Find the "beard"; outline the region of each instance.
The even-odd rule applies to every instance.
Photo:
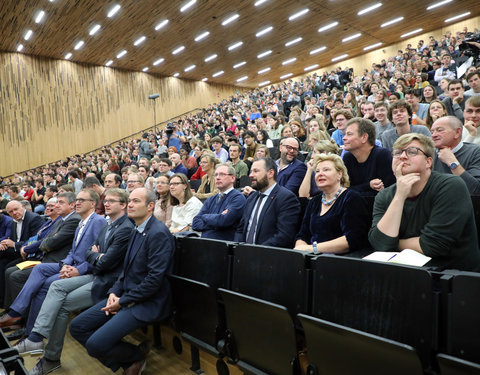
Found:
[[[268,180],[267,176],[264,176],[263,178],[254,182],[252,182],[252,188],[253,188],[258,191],[259,191],[267,187],[269,183],[268,184]]]

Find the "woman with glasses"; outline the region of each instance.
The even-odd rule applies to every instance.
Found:
[[[193,195],[190,185],[187,178],[184,174],[179,173],[171,176],[169,184],[170,190],[170,202],[173,207],[171,219],[171,224],[169,228],[172,233],[177,233],[191,230],[191,227],[193,219],[198,213],[203,205],[201,201]]]
[[[171,221],[173,206],[171,205],[170,190],[170,177],[166,174],[157,177],[156,182],[155,188],[157,199],[155,205],[154,212],[154,216],[159,220],[163,222],[167,227],[171,227]]]

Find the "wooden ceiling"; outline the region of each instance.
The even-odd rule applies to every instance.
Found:
[[[303,74],[305,67],[318,63],[320,67],[332,64],[331,58],[347,53],[351,57],[365,54],[364,47],[381,42],[383,47],[401,40],[400,35],[419,28],[426,32],[447,26],[444,19],[470,11],[464,19],[480,15],[480,0],[455,0],[429,11],[425,8],[441,0],[420,1],[416,0],[318,0],[314,1],[282,0],[268,0],[256,7],[257,0],[199,0],[183,13],[179,9],[190,0],[175,1],[151,0],[3,0],[0,9],[0,51],[16,51],[19,44],[25,45],[22,53],[64,59],[68,52],[72,53],[71,61],[102,65],[113,59],[111,67],[139,71],[146,67],[150,73],[168,76],[178,72],[180,78],[199,80],[206,78],[210,81],[247,87],[254,87],[265,81],[278,82],[286,73]],[[359,11],[377,2],[382,1],[382,6],[362,16],[356,15]],[[398,17],[404,17],[403,21],[381,29],[380,24]],[[317,29],[335,21],[339,25],[321,34]],[[115,4],[121,5],[120,11],[110,19],[106,15]],[[290,15],[307,8],[309,12],[289,22]],[[342,39],[357,33],[363,34],[359,38],[343,44]],[[233,14],[238,14],[239,18],[225,26],[221,23]],[[258,38],[255,33],[271,25],[272,31]],[[88,34],[94,24],[102,25],[100,29],[93,37]],[[166,26],[156,32],[155,26],[165,19],[170,20]],[[198,43],[194,39],[206,30],[210,34]],[[239,41],[244,42],[239,48],[229,51],[227,47]],[[35,19],[41,9],[46,14],[38,25]],[[286,48],[286,42],[302,37],[302,41]],[[141,35],[147,38],[142,44],[134,47],[134,43]],[[260,59],[256,56],[267,50],[272,50],[272,54]],[[308,52],[324,46],[325,51],[312,55]],[[174,56],[172,51],[181,45],[186,48]],[[74,47],[80,39],[86,43],[77,51]],[[203,61],[212,54],[218,54],[217,58],[208,62]],[[34,32],[27,42],[24,36],[29,29]],[[115,56],[125,49],[127,54],[119,59]],[[166,59],[155,67],[152,63],[161,58]],[[295,62],[285,65],[281,63],[295,57]],[[211,77],[217,71],[225,71],[220,77]],[[261,75],[258,71],[270,67],[269,71]],[[192,64],[195,68],[187,72],[183,71]],[[244,61],[244,65],[235,69],[234,65]],[[242,76],[248,76],[247,80],[236,82]]]

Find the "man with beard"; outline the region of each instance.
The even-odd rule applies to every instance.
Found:
[[[300,146],[298,141],[294,138],[285,138],[280,141],[280,158],[276,162],[278,169],[278,176],[277,183],[282,186],[291,191],[298,196],[299,188],[305,176],[307,169],[306,165],[297,158]]]
[[[276,183],[277,175],[277,169],[274,161],[270,158],[261,158],[253,162],[249,176],[252,182],[252,186],[244,188],[244,193],[249,194],[241,221],[237,228],[235,236],[235,241],[270,246],[288,248],[293,248],[293,245],[298,225],[300,210],[300,204],[294,193]]]

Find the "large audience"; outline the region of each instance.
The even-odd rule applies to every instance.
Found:
[[[19,349],[43,348],[42,339],[54,342],[51,335],[61,335],[61,343],[48,350],[31,373],[40,374],[59,365],[63,337],[68,321],[54,333],[42,328],[53,302],[47,302],[57,279],[83,278],[81,285],[95,283],[99,275],[109,275],[99,288],[108,299],[104,312],[113,314],[135,302],[135,296],[126,301],[112,296],[129,287],[119,262],[106,266],[106,258],[111,262],[108,241],[116,239],[103,218],[115,223],[128,213],[129,220],[122,221],[123,236],[119,234],[117,245],[124,248],[121,259],[136,240],[128,246],[129,234],[135,226],[140,234],[151,229],[146,223],[151,215],[177,236],[195,236],[287,248],[316,253],[346,253],[369,249],[388,251],[412,249],[429,257],[440,268],[480,271],[480,255],[475,220],[470,196],[480,193],[480,67],[478,57],[469,60],[467,53],[479,51],[479,45],[465,41],[480,32],[464,29],[453,34],[448,32],[439,39],[420,40],[416,46],[409,44],[395,55],[374,63],[362,72],[355,72],[347,67],[310,75],[238,94],[171,122],[164,129],[147,131],[138,139],[133,138],[103,147],[99,152],[77,155],[2,179],[0,185],[0,299],[7,312],[0,320],[0,327],[7,327],[29,316]],[[105,353],[93,350],[95,343],[81,330],[82,324],[73,324],[72,335],[102,360]],[[66,313],[91,306],[102,299],[81,296],[82,302],[65,309]],[[29,269],[18,271],[16,264],[30,259],[42,265]],[[98,215],[96,231],[90,232],[87,226],[92,215]],[[54,245],[48,242],[62,230],[65,242]],[[119,365],[108,365],[113,370],[134,365],[117,361]],[[114,281],[120,273],[124,281],[121,289]],[[56,221],[71,222],[71,227],[56,225]],[[83,231],[91,234],[91,242],[86,241]],[[365,203],[375,198],[373,209]],[[163,227],[154,232],[166,236]],[[457,77],[460,65],[466,72]]]

